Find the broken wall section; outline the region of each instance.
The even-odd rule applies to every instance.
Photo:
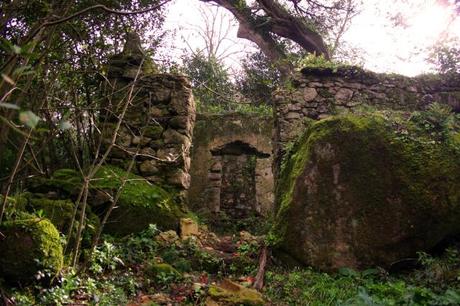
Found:
[[[101,114],[102,128],[102,140],[105,147],[109,146],[119,118],[127,107],[115,144],[106,162],[126,169],[134,157],[135,163],[132,172],[143,176],[150,182],[175,189],[182,192],[188,189],[190,185],[190,151],[195,119],[195,106],[190,83],[186,77],[172,74],[155,74],[151,64],[139,48],[130,49],[125,47],[124,53],[113,56],[109,61],[108,80],[105,92],[105,111]]]
[[[306,118],[319,119],[344,112],[350,112],[365,107],[369,107],[381,110],[386,109],[407,111],[424,110],[431,104],[435,102],[451,106],[455,112],[460,112],[460,75],[456,74],[442,76],[438,75],[423,75],[412,78],[394,74],[380,74],[364,70],[357,67],[340,67],[335,69],[327,68],[304,68],[292,78],[290,85],[277,91],[274,95],[275,113],[275,133],[274,137],[275,147],[275,173],[278,170],[285,146],[296,139],[303,132]]]

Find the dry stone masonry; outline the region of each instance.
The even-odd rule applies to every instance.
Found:
[[[273,177],[271,168],[272,162],[272,136],[273,122],[271,118],[253,115],[229,114],[225,115],[202,115],[198,116],[194,132],[191,173],[192,181],[188,196],[191,208],[195,210],[206,210],[213,213],[224,213],[233,220],[239,220],[253,214],[267,215],[273,211]]]
[[[195,106],[191,86],[187,78],[179,75],[165,74],[155,74],[151,64],[144,55],[137,37],[129,37],[123,53],[114,56],[109,60],[108,81],[106,92],[106,111],[101,115],[104,122],[103,129],[103,143],[107,146],[111,143],[115,128],[124,108],[128,104],[115,144],[108,158],[108,163],[127,168],[135,154],[135,165],[133,171],[150,181],[165,186],[170,186],[184,192],[190,185],[190,158],[189,154],[195,119]]]
[[[456,112],[460,112],[460,75],[447,76],[433,75],[423,75],[412,78],[394,74],[380,74],[368,71],[355,67],[340,67],[336,69],[326,68],[305,68],[292,78],[291,86],[278,91],[274,96],[275,104],[275,123],[276,127],[275,140],[277,156],[282,154],[282,147],[295,139],[303,131],[305,118],[318,119],[343,112],[349,112],[367,106],[379,109],[406,110],[424,110],[430,103],[437,102],[450,105]]]

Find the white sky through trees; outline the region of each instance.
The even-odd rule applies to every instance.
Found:
[[[360,49],[360,54],[364,61],[365,68],[378,72],[393,72],[411,76],[422,73],[431,71],[432,67],[425,61],[428,56],[428,48],[438,41],[448,38],[460,38],[460,17],[455,14],[455,0],[363,0],[361,13],[353,19],[352,23],[344,38],[347,43]],[[170,56],[179,57],[185,51],[195,50],[204,48],[204,43],[198,33],[204,26],[202,13],[210,9],[215,10],[216,6],[206,4],[197,0],[175,0],[169,9],[165,25],[167,30],[173,30],[177,33],[174,38],[165,43],[174,49]],[[239,59],[243,57],[245,52],[255,50],[255,45],[246,40],[236,38],[238,24],[226,10],[221,9],[224,18],[223,22],[225,26],[232,20],[230,31],[222,45],[228,54],[224,60],[226,65],[234,68],[238,67]],[[459,0],[456,7],[460,6]]]

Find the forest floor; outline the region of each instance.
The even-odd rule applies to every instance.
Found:
[[[175,231],[161,232],[152,224],[148,229],[140,233],[121,238],[106,236],[95,252],[93,259],[85,271],[78,273],[72,269],[65,269],[50,285],[39,281],[20,288],[1,286],[4,305],[127,305],[131,306],[174,305],[204,305],[208,306],[223,305],[460,305],[460,254],[457,248],[447,249],[441,257],[434,257],[421,252],[414,268],[390,272],[377,268],[358,272],[350,269],[342,269],[335,273],[323,273],[307,267],[288,268],[284,261],[272,256],[268,256],[264,287],[258,292],[253,287],[259,264],[260,251],[264,240],[264,236],[255,236],[246,231],[217,235],[202,225],[198,233],[188,237],[179,237]]]

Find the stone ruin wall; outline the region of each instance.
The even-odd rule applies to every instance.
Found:
[[[195,106],[190,82],[184,76],[168,74],[156,74],[148,72],[146,68],[138,69],[143,62],[142,56],[127,53],[123,53],[110,58],[107,87],[105,91],[105,106],[106,112],[101,115],[102,127],[102,138],[106,148],[110,144],[113,133],[120,115],[127,100],[130,101],[116,140],[116,144],[108,157],[107,163],[127,169],[132,158],[136,155],[134,166],[132,172],[144,177],[150,182],[175,189],[184,195],[190,184],[190,151],[195,119]]]
[[[130,170],[155,184],[180,191],[183,202],[187,202],[192,210],[205,210],[213,212],[225,211],[231,218],[238,219],[253,213],[267,215],[272,212],[274,200],[272,166],[272,139],[273,119],[251,115],[232,114],[222,115],[201,115],[195,125],[196,113],[190,82],[185,76],[166,74],[156,74],[148,71],[143,54],[125,51],[121,54],[115,55],[109,60],[108,79],[104,93],[104,111],[101,115],[102,127],[102,139],[105,149],[110,143],[119,118],[125,105],[129,101],[115,144],[107,159],[107,163],[127,169],[134,158],[134,167]]]
[[[254,115],[232,114],[224,115],[198,115],[194,132],[191,169],[190,173],[192,178],[190,190],[188,191],[189,205],[194,211],[204,211],[214,213],[224,212],[235,220],[240,220],[252,214],[267,216],[273,211],[274,195],[272,167],[272,138],[273,122],[272,118]]]
[[[283,149],[286,144],[296,139],[302,132],[305,127],[305,118],[321,119],[331,115],[346,112],[352,112],[367,105],[376,109],[387,109],[407,111],[424,110],[429,105],[435,102],[450,105],[455,112],[460,112],[460,75],[441,76],[437,75],[424,75],[412,78],[393,74],[380,74],[362,70],[356,67],[345,67],[336,69],[320,68],[304,68],[294,76],[289,87],[278,91],[274,94],[275,116],[275,124],[274,149],[276,161],[274,165],[275,177],[278,170],[281,159],[284,153]]]
[[[217,213],[222,209],[233,210],[238,218],[238,212],[252,210],[263,215],[269,215],[273,210],[273,188],[285,144],[296,139],[305,127],[305,118],[320,119],[337,113],[353,111],[367,105],[377,109],[412,110],[422,110],[434,102],[448,104],[456,111],[460,111],[460,77],[423,76],[412,78],[396,75],[377,74],[356,68],[322,69],[304,69],[294,76],[289,87],[277,91],[274,96],[275,119],[248,115],[234,114],[211,116],[201,116],[195,126],[195,106],[190,83],[185,76],[152,73],[144,62],[144,55],[125,51],[109,59],[108,85],[105,91],[105,111],[101,115],[103,144],[108,145],[126,100],[130,98],[130,103],[119,131],[115,146],[108,158],[108,163],[126,168],[136,154],[133,172],[142,176],[153,183],[179,190],[185,196],[187,189],[191,209],[205,208]],[[241,189],[235,188],[235,182],[240,182]]]

